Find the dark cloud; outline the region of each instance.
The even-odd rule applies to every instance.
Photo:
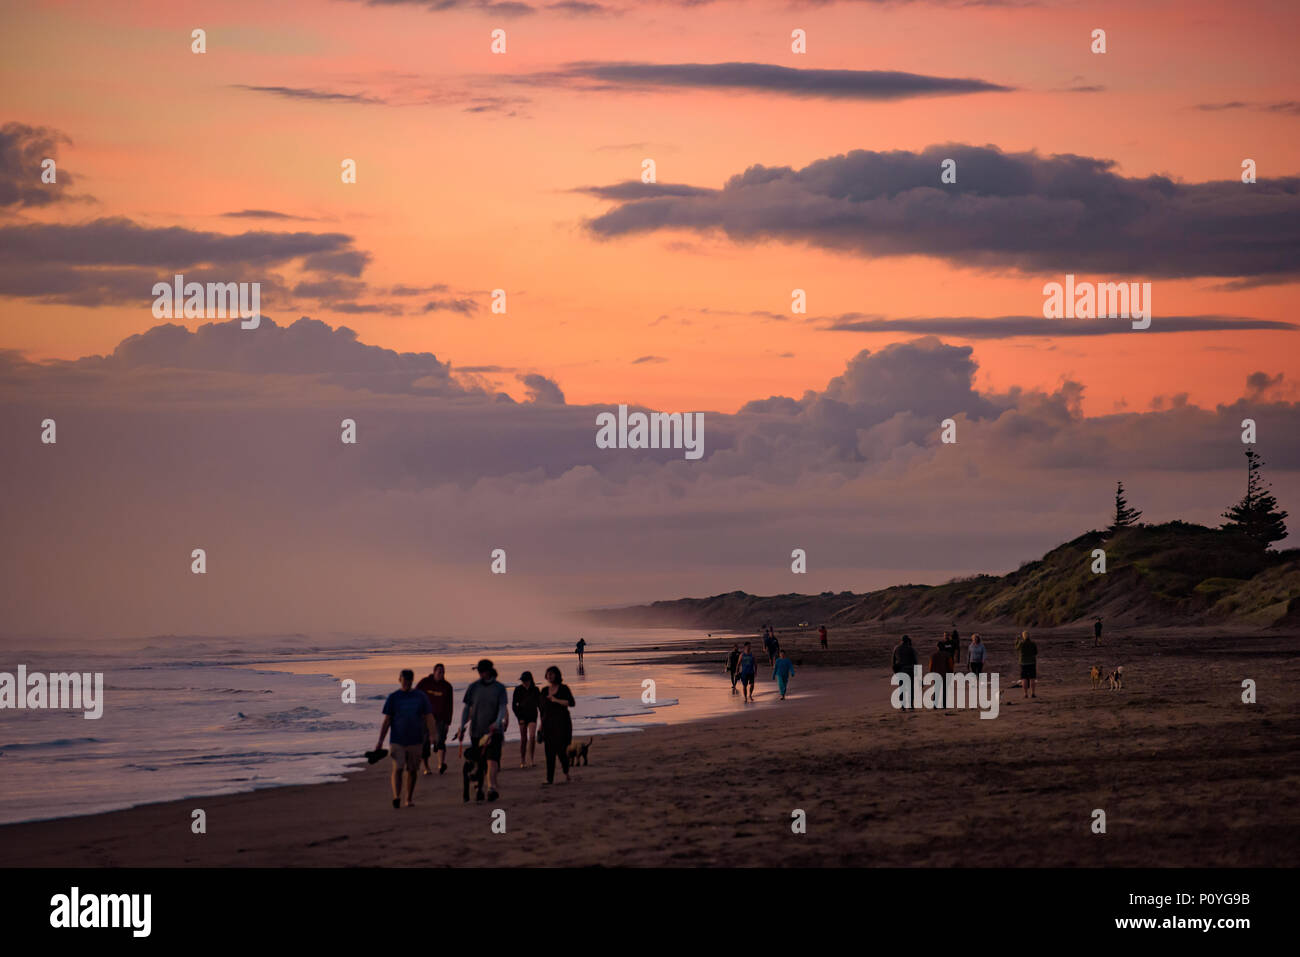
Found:
[[[309,88],[300,88],[277,86],[262,86],[242,84],[233,84],[234,88],[255,92],[273,95],[284,98],[325,102],[344,102],[364,104],[382,104],[387,102],[380,98],[362,94],[348,94]]]
[[[825,327],[829,330],[874,333],[900,333],[924,335],[945,335],[970,339],[997,339],[1032,336],[1065,337],[1236,330],[1297,330],[1300,326],[1284,321],[1225,316],[1163,316],[1156,312],[1148,329],[1134,330],[1130,321],[1122,319],[1047,319],[1040,316],[888,318],[851,313],[830,320]]]
[[[631,364],[654,364],[667,362],[669,360],[664,357],[653,355],[647,355],[636,358]]]
[[[370,6],[378,7],[393,6],[409,6],[422,7],[431,12],[442,12],[471,10],[491,15],[509,18],[517,18],[531,15],[537,12],[537,8],[530,4],[513,0],[358,0]]]
[[[565,396],[558,384],[548,377],[535,373],[516,376],[525,387],[528,402],[541,405],[565,405]]]
[[[1257,371],[1250,374],[1247,378],[1247,394],[1253,398],[1257,398],[1279,386],[1284,378],[1284,374],[1279,372],[1273,377],[1263,371]]]
[[[1241,110],[1247,110],[1300,116],[1300,101],[1285,101],[1265,102],[1233,101],[1197,104],[1195,108],[1202,111],[1213,112]]]
[[[678,197],[705,196],[714,194],[716,190],[690,186],[685,184],[649,183],[633,180],[605,186],[589,186],[576,188],[572,191],[596,196],[603,199],[617,201],[629,201],[662,197]]]
[[[1300,274],[1300,177],[1280,177],[1247,185],[1234,180],[1184,185],[1162,176],[1131,178],[1117,174],[1111,161],[1069,154],[1005,153],[996,148],[954,144],[929,147],[921,153],[856,151],[816,161],[802,169],[756,165],[731,178],[723,188],[692,196],[661,196],[626,201],[587,224],[596,236],[611,237],[666,228],[722,232],[735,241],[775,240],[804,243],[874,257],[924,254],[968,267],[1160,277],[1241,276],[1284,278]],[[957,184],[940,183],[941,162],[956,160]]]
[[[59,146],[70,142],[66,136],[56,130],[11,122],[0,126],[0,207],[32,207],[43,206],[70,198],[68,188],[75,180],[57,161]],[[47,184],[42,181],[42,162],[47,158],[56,160],[56,182]]]
[[[145,227],[125,218],[104,218],[77,225],[28,223],[0,227],[0,296],[35,298],[42,301],[86,305],[151,301],[153,284],[183,270],[192,281],[263,281],[266,294],[279,287],[279,280],[267,270],[295,262],[314,272],[357,277],[369,256],[352,248],[352,237],[337,233],[251,231],[232,235],[174,227]]]
[[[476,312],[480,306],[475,300],[467,298],[454,298],[450,299],[431,300],[425,303],[422,312],[427,313],[438,311],[447,311],[465,315],[470,315]]]
[[[937,77],[897,71],[796,68],[751,62],[657,64],[638,62],[579,61],[565,65],[562,69],[521,75],[513,80],[531,84],[570,85],[590,90],[662,90],[670,88],[737,89],[805,97],[874,100],[893,100],[924,96],[937,96],[987,92],[1006,92],[1014,89],[978,79]]]
[[[221,215],[226,218],[266,219],[302,221],[315,221],[310,217],[306,217],[293,215],[271,210],[255,209],[243,209],[245,210],[226,212]]]
[[[623,12],[615,8],[598,3],[588,2],[581,0],[559,0],[561,1],[544,5],[546,10],[570,16],[603,16],[616,15]]]

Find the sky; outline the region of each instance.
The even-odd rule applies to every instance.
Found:
[[[0,551],[0,621],[28,633],[265,632],[322,629],[420,634],[482,626],[485,607],[513,628],[581,607],[728,591],[837,591],[1008,570],[1104,520],[1118,478],[1148,519],[1214,522],[1244,485],[1240,421],[1255,418],[1267,474],[1284,506],[1300,492],[1295,295],[1300,263],[1300,69],[1292,50],[1300,9],[1288,3],[1127,2],[437,2],[288,0],[282,3],[0,3],[0,512],[10,546]],[[618,406],[705,414],[706,456],[595,448],[595,414]],[[178,272],[196,280],[260,282],[263,323],[254,331],[212,318],[156,318],[151,287]],[[1150,283],[1153,322],[1043,318],[1044,283],[1078,281]],[[190,575],[188,554],[202,539],[212,556],[207,576]],[[506,547],[509,573],[490,577],[487,554]],[[809,550],[809,574],[791,576],[791,548]],[[338,441],[342,417],[358,421],[356,446]],[[38,441],[45,417],[59,422],[56,445]],[[957,444],[938,441],[944,418],[957,422]]]

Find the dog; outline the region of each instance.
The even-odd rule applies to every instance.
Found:
[[[487,769],[486,747],[490,741],[490,735],[485,735],[473,743],[466,749],[462,739],[459,750],[464,763],[462,768],[463,782],[463,801],[467,804],[470,800],[470,785],[472,780],[475,785],[476,801],[484,801],[484,781]]]
[[[1114,671],[1108,674],[1107,679],[1110,690],[1122,690],[1123,674],[1123,666],[1118,666]]]
[[[1102,680],[1102,673],[1099,667],[1095,665],[1091,667],[1090,674],[1091,684],[1093,690],[1097,690],[1100,688]]]
[[[576,767],[580,760],[584,766],[589,764],[589,749],[595,738],[589,738],[586,743],[573,742],[568,745],[567,754],[569,760],[570,766]]]

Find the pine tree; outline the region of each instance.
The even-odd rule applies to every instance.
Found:
[[[1142,515],[1141,511],[1129,507],[1124,495],[1123,483],[1118,481],[1115,496],[1115,519],[1108,531],[1113,533],[1121,529],[1134,526]]]
[[[1264,463],[1259,455],[1252,449],[1248,449],[1245,453],[1247,459],[1248,475],[1247,489],[1244,498],[1221,516],[1227,520],[1223,528],[1240,530],[1264,548],[1271,543],[1286,537],[1287,532],[1284,520],[1289,513],[1277,510],[1277,502],[1260,471]]]

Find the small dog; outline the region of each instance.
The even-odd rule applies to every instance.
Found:
[[[595,738],[589,738],[586,743],[574,742],[570,743],[567,749],[567,754],[570,765],[576,767],[580,760],[584,766],[589,764],[588,751]]]
[[[1102,673],[1099,667],[1094,665],[1090,671],[1090,676],[1092,688],[1093,690],[1097,690],[1100,688],[1102,680]]]
[[[1118,666],[1115,670],[1108,675],[1107,678],[1110,690],[1122,690],[1123,674],[1123,666]]]

